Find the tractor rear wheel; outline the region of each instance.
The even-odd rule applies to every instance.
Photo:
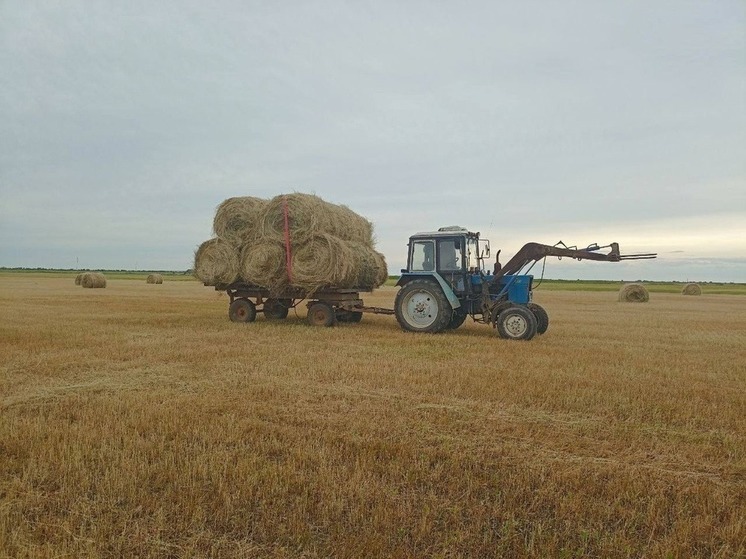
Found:
[[[450,320],[446,328],[446,329],[450,330],[454,330],[461,326],[464,322],[466,320],[467,314],[460,310],[454,310]]]
[[[547,313],[545,309],[539,305],[534,303],[527,303],[527,308],[533,312],[537,321],[537,334],[543,334],[547,331],[549,323],[549,318]]]
[[[237,298],[229,305],[229,317],[232,322],[244,322],[246,323],[255,321],[256,315],[256,307],[250,300],[242,298]]]
[[[323,302],[317,302],[310,305],[308,309],[307,320],[310,325],[315,326],[328,327],[333,325],[336,320],[335,312],[331,305]]]
[[[533,338],[537,331],[537,321],[533,312],[526,307],[515,305],[503,310],[498,316],[496,322],[496,327],[500,337],[507,339],[520,340],[529,340]]]
[[[409,331],[435,333],[440,332],[446,329],[451,319],[452,309],[441,288],[433,282],[423,279],[415,279],[406,284],[397,294],[395,301],[395,313],[397,320],[402,328]]]
[[[283,319],[287,318],[290,304],[290,300],[284,299],[267,299],[264,303],[264,312],[265,318],[272,319]]]

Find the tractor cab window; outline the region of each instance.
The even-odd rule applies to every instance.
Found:
[[[444,271],[460,271],[462,268],[462,239],[444,239],[438,241],[438,269]]]
[[[435,271],[434,243],[431,241],[414,241],[411,246],[410,271]]]

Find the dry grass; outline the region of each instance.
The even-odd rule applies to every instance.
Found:
[[[391,316],[366,316],[360,324],[313,330],[293,314],[286,320],[236,324],[227,321],[227,298],[194,282],[170,282],[156,292],[140,281],[110,280],[108,289],[83,293],[66,278],[54,279],[0,278],[0,372],[0,557],[723,557],[746,554],[746,348],[746,297],[658,295],[646,305],[618,305],[615,293],[539,292],[535,299],[550,311],[549,333],[526,343],[499,340],[485,327],[468,323],[456,332],[434,336],[403,333]],[[385,288],[365,300],[371,305],[390,306],[396,289]]]

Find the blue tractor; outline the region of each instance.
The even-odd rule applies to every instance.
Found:
[[[499,250],[493,270],[485,270],[485,259],[490,256],[489,241],[480,238],[480,234],[457,226],[439,228],[436,232],[418,233],[410,237],[407,266],[397,284],[401,288],[396,295],[394,313],[402,328],[409,331],[434,333],[458,328],[469,315],[474,321],[492,325],[503,339],[528,340],[546,331],[550,322],[544,307],[532,302],[533,276],[528,273],[535,263],[548,256],[615,262],[630,259],[655,258],[655,254],[620,255],[618,243],[601,246],[595,244],[583,249],[567,246],[560,242],[553,246],[529,242],[505,265],[499,264]],[[608,253],[600,252],[604,248],[610,249]]]

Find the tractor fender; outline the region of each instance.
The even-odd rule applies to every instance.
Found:
[[[440,286],[453,310],[461,307],[461,303],[450,286],[439,274],[432,272],[419,272],[417,273],[402,273],[402,274],[396,284],[396,286],[402,287],[414,279],[431,279],[437,282]]]

